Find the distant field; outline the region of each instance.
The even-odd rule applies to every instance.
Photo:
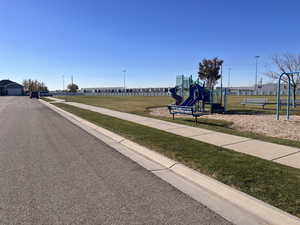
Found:
[[[155,107],[161,107],[166,106],[174,101],[171,97],[165,96],[66,96],[68,97],[63,96],[58,98],[64,99],[70,101],[98,106],[120,111],[132,113],[143,114],[148,113],[148,108]],[[227,96],[227,107],[228,113],[254,113],[271,114],[275,114],[276,105],[275,105],[276,100],[276,96]],[[261,106],[244,106],[240,104],[244,98],[268,98],[268,102],[273,102],[274,104],[266,105],[264,110]],[[292,114],[296,115],[300,115],[300,105],[294,110],[292,108]],[[285,113],[285,105],[282,108],[282,114]],[[283,96],[282,100],[286,99]]]
[[[57,97],[63,99],[70,101],[103,107],[115,110],[132,113],[143,114],[148,112],[147,108],[152,107],[162,107],[172,103],[173,99],[167,96],[66,96],[68,97],[62,96],[64,97]]]

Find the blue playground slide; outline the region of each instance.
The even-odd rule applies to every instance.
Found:
[[[204,94],[204,88],[202,87],[198,84],[193,84],[195,85],[191,85],[189,91],[189,97],[179,106],[193,106],[195,105],[197,101],[203,100]],[[195,96],[195,94],[196,90],[198,93],[197,92]]]
[[[176,101],[177,102],[174,104],[179,105],[182,103],[183,99],[184,98],[179,95],[177,95],[177,88],[175,87],[176,88],[171,88],[170,91],[171,95]]]

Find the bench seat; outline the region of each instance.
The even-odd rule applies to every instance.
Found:
[[[281,99],[280,102],[282,105],[286,105],[287,101],[286,99]],[[300,100],[298,99],[295,100],[295,105],[298,106],[300,105]],[[293,100],[291,98],[291,106],[293,104]]]
[[[264,109],[264,106],[268,104],[268,99],[264,98],[246,98],[240,103],[245,106],[246,105],[258,105],[263,107]]]
[[[176,114],[189,115],[193,116],[195,118],[195,122],[197,123],[197,119],[200,115],[201,116],[206,114],[202,112],[199,112],[195,111],[194,107],[190,106],[183,106],[169,105],[168,107],[170,114],[172,114],[174,120],[174,117]]]

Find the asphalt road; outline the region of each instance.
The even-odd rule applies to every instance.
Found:
[[[101,224],[117,224],[124,225],[145,224],[149,225],[154,224],[212,224],[221,225],[230,223],[204,206],[190,198],[159,178],[79,128],[38,102],[27,97],[0,97],[0,224],[40,224],[45,225],[66,224],[87,224],[92,225]]]

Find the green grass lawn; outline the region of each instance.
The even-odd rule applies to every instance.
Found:
[[[148,112],[148,107],[160,107],[165,106],[173,102],[172,98],[165,96],[60,96],[62,97],[57,97],[69,101],[76,102],[80,103],[103,107],[119,111],[139,114],[143,114]]]
[[[54,101],[45,97],[41,97],[41,99],[45,101],[50,103]]]
[[[137,96],[71,96],[65,97],[57,97],[65,100],[70,101],[97,106],[103,107],[115,110],[132,113],[139,114],[139,115],[152,117],[168,121],[207,129],[225,133],[256,139],[268,142],[280,144],[300,148],[300,142],[291,140],[272,137],[267,136],[251,132],[241,131],[232,128],[229,126],[233,123],[231,122],[220,120],[201,118],[198,119],[199,123],[195,124],[193,118],[177,118],[173,120],[169,118],[161,117],[154,117],[149,114],[149,109],[153,107],[161,107],[166,106],[173,102],[172,98],[167,96],[159,96],[161,97],[153,96],[149,97]],[[240,103],[246,96],[229,96],[229,102],[228,100],[229,109],[229,113],[238,112],[240,113],[242,109],[245,113],[261,113],[262,109],[260,106],[255,106],[243,107]],[[268,97],[270,101],[275,101],[275,96],[270,96],[272,97]],[[272,113],[269,109],[263,113]],[[235,110],[233,110],[233,106],[235,106]],[[300,110],[300,107],[297,108]]]
[[[97,106],[104,107],[115,110],[126,112],[141,114],[147,113],[149,108],[153,107],[157,107],[166,106],[174,102],[172,98],[168,96],[61,96],[57,97],[69,101],[77,102]],[[257,114],[275,114],[276,105],[274,104],[266,105],[264,110],[261,106],[250,105],[244,106],[240,104],[244,98],[268,98],[268,102],[275,102],[275,96],[258,96],[260,97],[252,96],[228,96],[228,101],[227,107],[228,113],[237,113],[246,114],[250,113]],[[291,114],[300,115],[300,105],[295,109],[291,108],[292,111]],[[285,112],[286,106],[282,106],[282,114],[286,113]],[[284,100],[285,96],[281,99]]]
[[[255,114],[275,114],[276,110],[276,103],[275,105],[276,100],[276,96],[228,96],[228,102],[227,107],[228,113]],[[250,105],[244,106],[240,104],[243,100],[245,98],[267,98],[269,103],[273,103],[274,104],[269,104],[264,107],[266,109],[264,109],[260,106]],[[300,115],[300,106],[299,106],[295,108],[291,107],[291,114],[294,115]],[[286,103],[282,105],[281,115],[286,113]],[[286,102],[286,98],[284,95],[280,100]]]
[[[248,194],[294,215],[300,217],[300,170],[255,157],[233,151],[191,139],[166,132],[127,121],[97,113],[61,103],[55,103],[53,104],[63,109],[111,131],[158,152],[170,158],[180,162],[196,170]]]

